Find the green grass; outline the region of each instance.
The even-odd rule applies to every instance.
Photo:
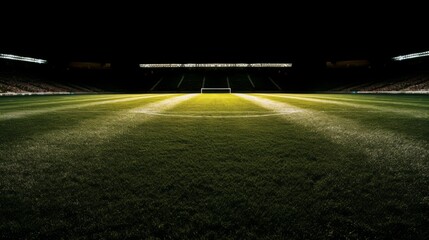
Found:
[[[133,238],[154,239],[428,239],[429,228],[429,96],[382,95],[264,94],[237,95],[233,94],[149,94],[145,95],[86,95],[66,96],[0,97],[0,239],[120,239]]]

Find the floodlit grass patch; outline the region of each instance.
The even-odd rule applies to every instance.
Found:
[[[62,97],[58,96],[4,98],[9,104],[0,103],[0,237],[4,239],[91,239],[95,238],[224,239],[350,239],[381,238],[424,239],[428,234],[429,215],[428,134],[427,108],[429,100],[426,96],[344,95],[306,95],[166,94],[162,95],[107,95]],[[21,117],[7,118],[1,115],[12,113]],[[325,99],[330,101],[313,101],[305,99]],[[384,101],[388,110],[383,111]],[[389,111],[401,104],[396,111]],[[399,112],[403,108],[407,114]]]

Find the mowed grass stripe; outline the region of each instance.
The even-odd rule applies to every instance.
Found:
[[[207,113],[214,113],[218,112],[226,115],[230,113],[234,114],[234,112],[246,112],[250,113],[255,112],[264,112],[264,109],[259,107],[255,108],[255,105],[251,104],[232,94],[198,94],[193,100],[185,103],[173,111],[173,112],[177,113],[182,112]]]
[[[409,117],[418,118],[429,118],[429,111],[423,111],[420,109],[414,109],[407,106],[403,108],[396,107],[392,107],[385,104],[381,105],[382,104],[376,105],[376,104],[348,102],[333,100],[321,99],[317,99],[309,97],[301,97],[294,95],[272,94],[259,94],[257,95],[265,96],[283,98],[314,102],[325,104],[331,104],[345,106],[354,108],[358,108],[369,109],[377,111],[384,111],[391,112],[397,114],[403,114]]]
[[[275,236],[274,230],[288,229],[288,225],[299,224],[287,219],[299,219],[300,215],[296,209],[296,205],[304,202],[292,197],[302,194],[301,188],[309,189],[311,185],[306,179],[308,175],[333,174],[328,164],[316,164],[328,167],[322,173],[306,172],[306,167],[300,168],[299,162],[307,160],[305,155],[292,162],[276,159],[277,154],[284,154],[283,145],[277,146],[278,140],[288,145],[287,150],[293,151],[292,142],[284,141],[291,132],[286,131],[279,138],[271,139],[271,134],[280,133],[284,129],[280,121],[272,122],[270,117],[261,122],[236,120],[183,120],[162,118],[155,121],[145,121],[126,133],[112,136],[108,141],[98,142],[96,137],[84,142],[82,136],[76,144],[72,137],[68,142],[80,153],[74,154],[50,152],[42,148],[42,153],[32,156],[38,165],[28,164],[17,171],[6,171],[6,175],[16,180],[16,190],[24,191],[21,204],[29,208],[26,212],[33,218],[25,218],[24,222],[30,225],[30,229],[21,229],[20,233],[36,232],[36,236],[54,236],[61,233],[63,238],[69,234],[106,238],[118,231],[121,235],[125,232],[143,238],[157,234],[179,238],[202,236],[211,228],[219,228],[217,235],[230,234],[239,227],[244,230],[237,235],[245,237],[247,232],[258,227],[265,234]],[[220,99],[198,95],[190,101],[186,101],[171,110],[178,111],[190,108],[203,111],[208,108],[212,111],[239,108],[244,105],[249,110],[263,109],[233,95]],[[52,209],[46,212],[34,210],[24,202],[29,201],[37,209]],[[50,221],[47,225],[38,230],[37,221]],[[48,141],[52,143],[57,142],[41,135],[38,142]],[[294,126],[288,126],[295,136],[300,134]],[[84,125],[81,132],[92,135]],[[19,218],[15,212],[4,217]],[[295,165],[295,172],[290,172],[290,165]],[[53,145],[52,151],[62,149]],[[50,158],[59,158],[59,161],[49,161]],[[306,206],[312,207],[313,198]],[[51,221],[62,217],[63,221]],[[313,154],[319,158],[323,154]],[[278,163],[273,168],[272,161]],[[288,180],[296,184],[288,185]],[[156,109],[153,104],[149,109]],[[291,156],[298,156],[298,151]],[[292,202],[286,201],[291,196]],[[273,130],[270,123],[276,126]]]
[[[302,111],[292,115],[283,116],[287,120],[305,126],[320,134],[326,135],[333,142],[351,147],[357,151],[365,153],[369,162],[380,168],[389,168],[393,167],[402,170],[411,169],[427,176],[429,168],[427,160],[429,157],[429,143],[415,140],[393,132],[382,129],[374,129],[370,130],[352,120],[333,116],[319,111],[295,107],[286,103],[272,100],[256,96],[241,94],[236,94],[247,100],[272,111],[282,111],[282,109],[294,109]]]
[[[0,103],[0,107],[27,105],[38,104],[44,104],[52,102],[62,102],[73,101],[97,99],[107,97],[116,97],[120,98],[126,96],[123,94],[83,94],[81,95],[78,94],[74,95],[59,96],[59,95],[24,96],[2,97]]]
[[[46,109],[59,106],[69,106],[82,104],[87,103],[106,101],[110,101],[123,99],[130,98],[140,97],[143,95],[129,94],[126,94],[122,95],[118,95],[107,97],[103,97],[99,96],[98,98],[79,98],[76,100],[71,99],[58,102],[54,101],[47,102],[40,105],[36,104],[36,105],[26,107],[16,106],[5,106],[3,110],[0,107],[0,111],[5,113],[10,112],[15,110],[16,111],[38,109]],[[151,96],[158,95],[160,94],[145,94],[145,96]]]
[[[47,97],[52,99],[46,101],[37,103],[37,102],[27,103],[24,101],[20,100],[24,97],[20,97],[16,102],[0,106],[0,111],[8,110],[12,109],[13,110],[22,110],[31,109],[35,108],[49,106],[47,107],[58,105],[65,105],[83,102],[91,102],[95,101],[108,100],[119,99],[127,97],[128,96],[114,95],[99,95],[95,98],[86,96],[87,97],[72,99],[74,98],[64,99],[56,99],[55,97],[47,96]]]
[[[351,99],[356,99],[380,101],[388,101],[386,100],[391,99],[395,101],[393,102],[399,102],[394,100],[398,98],[396,97],[399,96],[401,97],[405,103],[418,103],[425,100],[427,98],[427,94],[353,94],[349,93],[335,94],[327,93],[329,94],[308,94],[315,97],[334,97],[341,98],[343,97]],[[303,94],[303,95],[307,95],[307,94]]]
[[[38,174],[44,171],[52,165],[61,164],[76,164],[73,159],[85,159],[98,154],[98,150],[97,146],[109,143],[109,139],[118,135],[124,135],[143,122],[154,118],[151,116],[143,116],[140,114],[130,114],[128,110],[111,112],[109,115],[86,120],[81,122],[70,129],[64,130],[51,131],[41,134],[35,139],[31,139],[24,141],[5,142],[0,144],[1,149],[3,149],[0,153],[0,168],[1,174],[16,175],[16,177],[8,178],[10,182],[2,183],[3,188],[9,189],[14,186],[31,187],[38,183],[33,179]],[[135,109],[151,109],[155,108],[161,111],[171,108],[195,96],[189,93],[189,95],[173,96],[163,95],[168,99],[163,99],[156,101],[143,103]],[[36,174],[25,175],[28,170]]]
[[[389,209],[400,203],[411,216],[400,216],[411,226],[419,226],[421,218],[412,218],[421,211],[412,204],[421,201],[427,192],[420,191],[420,187],[425,185],[420,176],[415,178],[414,174],[393,175],[388,168],[380,169],[366,163],[366,156],[347,145],[334,143],[323,134],[316,134],[306,126],[286,121],[280,116],[254,119],[206,119],[161,118],[143,123],[128,134],[115,136],[96,158],[102,159],[107,169],[115,169],[113,183],[103,179],[99,180],[115,202],[126,201],[121,204],[112,204],[104,209],[98,206],[99,215],[105,216],[105,220],[88,222],[83,231],[91,232],[96,227],[114,225],[118,216],[106,214],[113,211],[120,213],[122,223],[129,227],[121,232],[143,232],[149,236],[157,233],[174,238],[197,238],[206,234],[209,229],[218,229],[214,236],[239,236],[243,239],[249,237],[272,239],[282,235],[282,239],[293,238],[316,238],[330,233],[338,238],[349,236],[374,236],[396,224],[400,225],[397,219],[392,220],[392,215]],[[264,111],[262,107],[233,95],[200,95],[170,110],[176,112],[185,112],[189,109],[200,112],[223,112],[243,107],[250,111]],[[159,228],[157,223],[171,223]],[[395,199],[395,203],[386,202],[385,199]],[[343,224],[350,221],[354,224]],[[101,196],[106,194],[98,191]],[[128,218],[123,216],[137,216]]]
[[[315,114],[312,121],[291,118],[311,110],[280,104],[279,111],[300,110],[293,114],[252,119],[246,118],[199,118],[149,117],[135,111],[193,112],[228,114],[227,111],[261,112],[274,110],[232,94],[198,95],[194,97],[173,99],[170,95],[127,102],[104,104],[101,112],[76,111],[77,116],[69,128],[62,129],[61,125],[68,125],[69,112],[59,111],[49,114],[65,121],[51,121],[42,114],[0,123],[10,127],[16,122],[32,124],[38,119],[41,124],[45,121],[53,126],[49,131],[31,132],[31,138],[10,142],[0,141],[0,233],[2,238],[21,239],[35,238],[49,239],[122,238],[221,239],[309,239],[322,238],[345,239],[408,238],[421,239],[428,234],[425,225],[429,180],[417,170],[395,165],[396,161],[384,161],[385,168],[368,163],[368,151],[362,152],[356,138],[344,139],[344,134],[338,136],[342,141],[323,131],[326,124],[316,122],[326,120]],[[96,111],[100,106],[92,106],[84,109]],[[341,128],[349,123],[346,119]]]
[[[379,103],[383,105],[408,106],[425,108],[429,107],[427,98],[429,97],[426,95],[419,96],[409,97],[405,95],[377,95],[353,94],[298,94],[301,96],[310,98],[321,99],[334,100],[344,102],[360,102],[364,103],[375,104]],[[397,100],[400,99],[400,101]]]
[[[77,164],[81,167],[88,163],[88,167],[98,167],[93,157],[98,154],[100,145],[108,144],[109,139],[116,134],[126,134],[128,130],[132,129],[133,125],[150,119],[150,117],[134,117],[126,110],[121,111],[115,111],[106,116],[84,121],[70,129],[64,130],[50,131],[24,141],[6,142],[0,142],[0,176],[0,186],[2,207],[4,210],[0,219],[19,219],[18,213],[7,213],[16,206],[22,211],[30,211],[33,205],[39,203],[33,199],[34,195],[43,198],[45,191],[52,191],[51,187],[61,188],[67,196],[67,189],[63,189],[62,184],[55,179],[48,178],[51,182],[46,185],[39,185],[47,176],[60,169],[70,169]],[[159,109],[173,107],[173,103],[178,104],[192,97],[192,95],[174,96],[176,95],[162,95],[163,99],[141,99],[138,108],[146,107]],[[48,224],[48,220],[35,217],[29,220],[27,224],[35,227],[40,223]],[[62,199],[62,196],[51,196],[54,202],[47,205],[39,205],[40,209],[55,204],[56,199]],[[20,195],[11,206],[7,198]],[[10,229],[1,229],[1,233],[10,232]],[[31,232],[44,230],[36,228]],[[32,206],[26,205],[30,201]],[[66,175],[71,173],[65,171]]]
[[[99,105],[117,103],[131,101],[140,100],[138,99],[151,98],[160,96],[162,95],[143,95],[145,96],[132,97],[128,97],[111,100],[106,100],[87,103],[74,104],[69,106],[61,106],[46,108],[24,111],[14,111],[3,113],[0,116],[0,121],[5,120],[15,119],[25,117],[31,116],[32,115],[43,114],[60,111],[63,110],[78,109]]]
[[[214,234],[218,236],[236,234],[244,239],[251,234],[274,236],[280,232],[286,232],[293,224],[301,234],[306,231],[297,227],[300,217],[318,218],[319,212],[312,210],[318,200],[316,194],[302,202],[302,195],[312,190],[308,178],[324,179],[329,186],[331,178],[338,180],[341,163],[348,162],[347,153],[340,152],[333,158],[339,162],[330,165],[331,158],[325,158],[321,152],[328,150],[325,145],[317,144],[326,140],[292,124],[285,125],[282,119],[273,117],[254,120],[246,119],[207,119],[161,118],[144,123],[129,134],[124,145],[125,139],[118,135],[111,143],[112,149],[108,149],[99,158],[104,159],[109,169],[120,169],[114,178],[127,183],[128,189],[122,189],[120,184],[111,184],[104,182],[112,194],[124,201],[121,196],[114,195],[119,188],[124,196],[133,196],[128,208],[124,205],[118,205],[120,214],[138,217],[138,225],[124,219],[131,229],[142,229],[150,236],[156,231],[158,222],[169,223],[160,229],[162,236],[180,238],[204,236],[212,228],[220,229]],[[244,107],[249,111],[260,111],[264,109],[235,96],[236,95],[199,95],[190,101],[185,102],[172,110],[176,112],[191,110],[198,111],[223,112]],[[113,224],[115,218],[105,217],[109,220],[93,222],[85,227],[91,229],[98,225]],[[321,151],[301,154],[309,147]],[[114,161],[124,155],[128,156],[122,162]],[[96,208],[101,212],[107,212],[111,209]],[[311,210],[298,213],[307,207]],[[241,229],[239,233],[232,233],[237,229]]]
[[[361,109],[359,102],[355,103],[347,102],[346,105],[341,104],[329,103],[322,101],[306,101],[306,99],[291,97],[282,97],[283,95],[272,94],[264,95],[264,97],[269,99],[286,103],[295,107],[317,111],[333,116],[351,120],[361,125],[366,127],[367,130],[373,130],[383,129],[401,134],[405,137],[429,142],[428,136],[429,132],[429,128],[425,127],[429,125],[429,112],[422,108],[408,106],[405,108],[397,108],[394,112],[389,105],[388,111],[383,111],[384,105],[379,104],[376,108],[380,110],[366,110],[368,109],[365,103]],[[390,96],[391,100],[398,101],[403,98],[401,96]],[[405,114],[401,114],[402,111],[408,112]]]
[[[161,99],[151,98],[140,98],[139,101],[135,102],[119,111],[112,111],[89,118],[84,121],[82,121],[68,129],[55,131],[49,131],[44,134],[37,135],[37,139],[30,139],[26,141],[21,141],[12,143],[2,142],[2,144],[18,147],[21,149],[32,149],[32,147],[25,148],[25,145],[40,144],[46,143],[47,147],[51,144],[59,145],[61,147],[68,148],[67,142],[79,144],[85,141],[90,141],[94,138],[98,138],[98,142],[102,139],[107,139],[113,135],[124,132],[136,122],[146,121],[154,117],[152,115],[132,114],[132,111],[144,109],[156,109],[159,111],[164,111],[174,106],[195,96],[190,94],[177,96],[175,95],[164,94],[164,95],[157,96]],[[9,152],[15,152],[17,151],[11,150]]]
[[[97,119],[101,122],[107,116],[121,112],[126,115],[128,110],[137,108],[145,104],[154,102],[174,96],[170,94],[163,94],[156,97],[146,98],[129,101],[116,102],[107,104],[88,106],[84,108],[62,110],[32,115],[26,117],[13,119],[9,121],[0,121],[0,143],[12,142],[16,141],[18,142],[32,139],[36,142],[39,136],[49,132],[56,131],[64,132],[79,126],[82,122]]]

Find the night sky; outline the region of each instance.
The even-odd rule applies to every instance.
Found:
[[[235,8],[212,2],[203,4],[188,9],[184,6],[163,6],[155,8],[143,5],[138,8],[111,6],[106,9],[98,6],[88,7],[76,3],[72,6],[54,8],[54,11],[33,11],[23,16],[24,21],[12,21],[13,24],[5,24],[0,45],[0,52],[33,56],[55,61],[155,62],[261,62],[322,61],[360,59],[385,59],[400,54],[429,50],[429,43],[424,30],[425,20],[419,18],[417,14],[411,20],[395,12],[387,12],[383,9],[375,9],[362,3],[355,6],[336,6],[327,10],[316,7],[296,9],[270,5]],[[4,19],[13,16],[14,11],[5,11]]]

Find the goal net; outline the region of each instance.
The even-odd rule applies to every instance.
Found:
[[[231,93],[231,88],[201,88],[201,93]]]

